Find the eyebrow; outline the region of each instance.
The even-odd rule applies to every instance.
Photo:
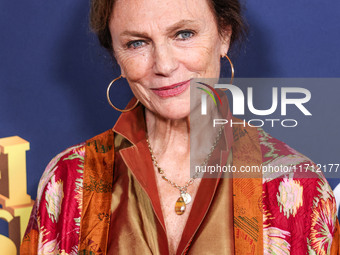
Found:
[[[174,24],[165,30],[168,32],[166,33],[170,33],[175,31],[179,29],[185,27],[183,26],[191,25],[195,23],[195,21],[191,20],[182,20]]]
[[[166,32],[169,34],[179,29],[185,27],[183,26],[191,25],[195,23],[195,21],[191,20],[179,20],[181,21],[177,22],[166,29]],[[141,32],[137,31],[130,30],[126,30],[119,35],[124,36],[132,36],[144,38],[149,38],[149,35],[146,33]]]
[[[139,32],[137,31],[133,31],[127,30],[123,32],[119,35],[124,36],[133,36],[137,37],[148,38],[148,34],[146,33]]]

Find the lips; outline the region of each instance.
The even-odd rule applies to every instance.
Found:
[[[182,82],[178,83],[168,86],[157,88],[152,89],[153,92],[160,97],[165,98],[177,96],[181,94],[188,88],[190,84],[190,80],[189,80]]]

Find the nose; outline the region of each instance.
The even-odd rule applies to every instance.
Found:
[[[154,62],[153,69],[155,73],[155,74],[167,77],[172,75],[171,74],[178,68],[178,61],[170,45],[168,45],[164,43],[155,47],[154,48]]]

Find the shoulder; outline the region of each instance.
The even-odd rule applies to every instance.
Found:
[[[263,130],[258,128],[258,137],[261,149],[262,155],[262,164],[263,176],[266,182],[270,181],[274,179],[279,178],[286,175],[293,176],[296,178],[319,178],[324,179],[324,176],[322,172],[312,160],[306,156],[292,148],[285,143],[273,137]]]
[[[72,146],[63,151],[57,155],[50,161],[45,170],[41,178],[39,183],[37,195],[37,200],[36,202],[39,206],[40,200],[46,188],[49,190],[57,187],[63,185],[67,180],[69,184],[70,179],[78,178],[82,176],[83,171],[85,152],[85,142]]]
[[[303,191],[305,198],[309,196],[312,200],[317,197],[321,198],[325,200],[329,199],[334,200],[333,192],[322,172],[311,159],[290,147],[285,143],[271,136],[261,129],[258,130],[260,143],[262,154],[262,160],[263,182],[265,187],[276,187],[278,191],[285,192],[286,188],[298,195],[298,190]]]
[[[97,153],[104,153],[111,150],[113,147],[113,133],[112,128],[87,140],[81,143],[70,147],[66,149],[57,155],[50,161],[45,170],[40,180],[38,188],[37,199],[39,205],[39,200],[42,196],[42,194],[47,187],[53,186],[52,183],[56,183],[56,182],[64,184],[65,182],[68,186],[72,185],[76,185],[76,181],[82,179],[83,175],[86,154],[88,154],[93,151]],[[55,186],[59,186],[55,184]]]
[[[66,182],[70,184],[72,180],[76,181],[77,179],[82,178],[84,168],[85,158],[86,154],[92,151],[92,150],[98,153],[105,153],[113,148],[113,133],[112,128],[87,140],[81,143],[70,147],[66,149],[54,157],[49,163],[46,168],[39,182],[37,199],[41,198],[43,190],[52,182],[56,182],[56,181],[61,183]]]
[[[292,148],[285,143],[273,137],[262,129],[258,128],[258,134],[259,140],[263,156],[263,162],[266,164],[272,163],[273,164],[280,164],[287,165],[298,164],[306,161],[311,162],[309,158]]]

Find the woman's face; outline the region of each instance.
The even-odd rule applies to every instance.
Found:
[[[114,53],[121,70],[122,75],[127,79],[134,94],[147,109],[167,119],[178,119],[187,117],[190,112],[190,78],[214,78],[219,77],[220,67],[220,57],[228,52],[230,33],[226,32],[224,38],[220,36],[215,18],[206,0],[117,0],[114,7],[109,26],[112,38]]]

